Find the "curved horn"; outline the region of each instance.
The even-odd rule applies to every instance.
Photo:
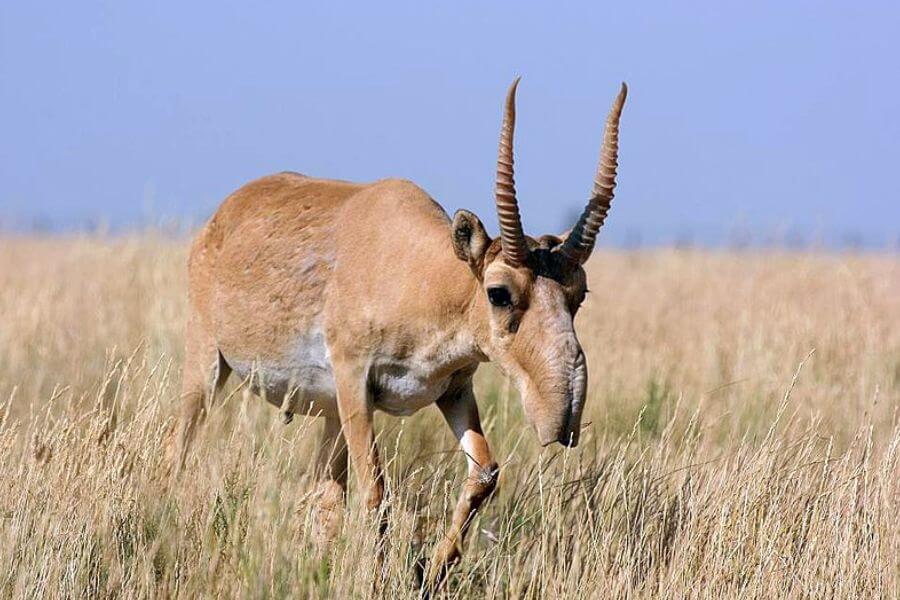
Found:
[[[582,264],[587,260],[593,250],[597,234],[604,222],[613,200],[616,181],[619,121],[627,94],[627,85],[623,82],[619,93],[611,108],[606,121],[605,130],[598,166],[591,195],[586,207],[559,251],[570,260]]]
[[[515,94],[520,78],[517,77],[511,85],[507,95],[499,145],[495,186],[495,194],[503,254],[509,264],[516,266],[524,264],[527,256],[527,248],[516,196],[513,163],[513,135],[515,123]]]

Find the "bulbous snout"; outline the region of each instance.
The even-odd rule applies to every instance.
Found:
[[[570,448],[576,447],[579,441],[582,415],[587,387],[587,373],[585,357],[579,346],[573,356],[568,360],[565,371],[554,377],[555,381],[544,381],[545,385],[537,385],[541,398],[526,399],[525,408],[534,427],[541,445],[547,446],[555,442]]]

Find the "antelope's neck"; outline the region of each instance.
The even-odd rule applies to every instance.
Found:
[[[437,315],[435,321],[444,324],[440,335],[453,350],[452,354],[472,364],[489,360],[484,350],[488,339],[488,328],[486,300],[481,290],[481,283],[474,275],[466,264],[453,257],[451,261],[442,266],[440,278],[433,288],[440,290],[440,299],[435,299]]]

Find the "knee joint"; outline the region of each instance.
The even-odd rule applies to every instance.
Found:
[[[469,482],[469,495],[472,500],[480,502],[489,497],[496,489],[499,478],[499,467],[494,461],[486,465],[476,467],[474,472],[470,475]]]

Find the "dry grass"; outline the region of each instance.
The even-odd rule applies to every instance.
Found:
[[[753,255],[656,251],[600,254],[590,264],[591,294],[577,325],[588,355],[591,379],[586,420],[592,422],[577,451],[539,450],[506,383],[492,370],[483,368],[477,383],[488,436],[503,464],[500,491],[475,525],[467,554],[443,593],[450,597],[900,597],[900,261],[896,256],[864,257],[772,253]],[[192,453],[188,478],[173,484],[165,476],[165,434],[176,410],[185,302],[184,244],[149,235],[121,240],[0,240],[0,597],[119,597],[365,597],[371,585],[373,526],[357,508],[348,511],[340,539],[325,553],[315,546],[310,531],[310,461],[319,424],[307,418],[284,427],[275,410],[237,391],[214,412]],[[463,460],[434,409],[405,420],[379,418],[381,451],[387,457],[392,509],[387,588],[393,596],[413,596],[414,529],[420,528],[428,545],[438,538],[463,474]]]

